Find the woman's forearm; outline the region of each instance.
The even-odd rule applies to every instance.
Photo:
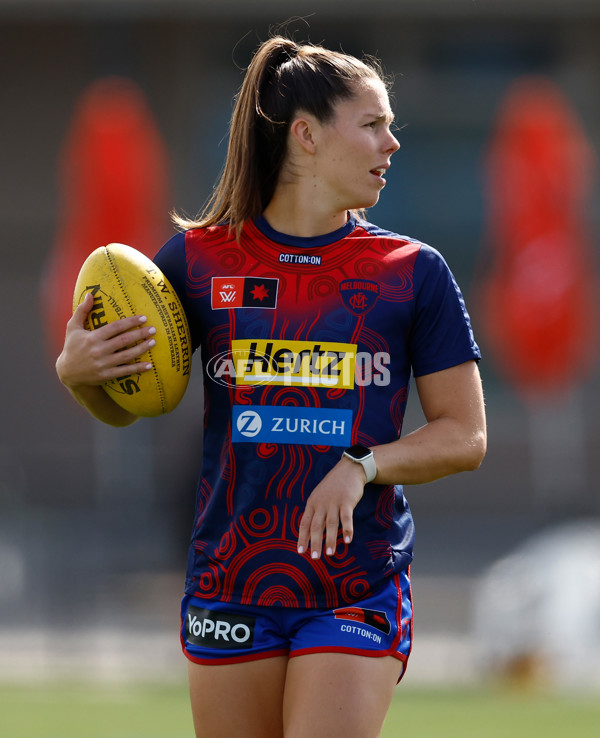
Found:
[[[117,427],[122,427],[130,425],[136,421],[138,417],[128,412],[111,399],[101,386],[82,386],[77,388],[66,387],[80,405],[81,405],[92,415],[97,419],[109,425]]]
[[[434,420],[396,441],[373,448],[377,469],[377,475],[374,482],[378,484],[418,484],[427,483],[455,473],[477,469],[483,460],[486,448],[486,437],[484,428],[467,428],[454,419],[442,417]]]

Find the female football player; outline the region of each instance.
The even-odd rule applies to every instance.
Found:
[[[195,347],[201,348],[205,390],[204,444],[182,611],[181,639],[188,661],[195,734],[203,738],[366,738],[379,736],[395,686],[404,672],[412,644],[412,606],[409,577],[414,525],[401,484],[416,485],[480,466],[486,447],[484,406],[477,362],[480,356],[459,289],[440,253],[425,244],[375,226],[364,219],[364,210],[378,203],[397,143],[386,82],[377,63],[275,36],[260,46],[248,69],[233,111],[226,164],[214,194],[198,221],[177,220],[181,230],[158,252],[155,260],[182,299]],[[113,402],[102,388],[104,381],[150,368],[137,358],[160,338],[141,316],[118,321],[89,333],[83,328],[93,300],[88,296],[68,324],[64,349],[56,364],[59,377],[77,400],[102,422],[124,426],[137,419]],[[400,436],[412,374],[426,422],[419,430]]]

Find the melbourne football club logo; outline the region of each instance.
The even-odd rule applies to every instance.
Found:
[[[275,278],[249,277],[213,277],[211,287],[211,309],[244,308],[261,308],[274,309],[277,304],[277,299],[279,280]]]
[[[341,282],[339,286],[339,290],[343,303],[348,310],[355,315],[360,316],[370,311],[373,307],[379,296],[379,287],[378,283],[368,280],[360,279],[348,279]]]

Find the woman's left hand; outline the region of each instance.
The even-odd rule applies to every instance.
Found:
[[[334,556],[340,527],[345,544],[351,543],[353,536],[353,511],[363,495],[366,478],[363,466],[343,457],[314,489],[308,498],[299,528],[298,551],[301,555],[310,548],[312,558],[320,558],[325,533],[325,552],[327,556]]]

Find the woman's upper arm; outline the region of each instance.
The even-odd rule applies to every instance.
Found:
[[[444,417],[451,418],[464,426],[467,432],[481,435],[483,442],[486,436],[486,423],[483,390],[477,362],[472,360],[453,367],[416,378],[416,385],[424,415],[428,422]]]

